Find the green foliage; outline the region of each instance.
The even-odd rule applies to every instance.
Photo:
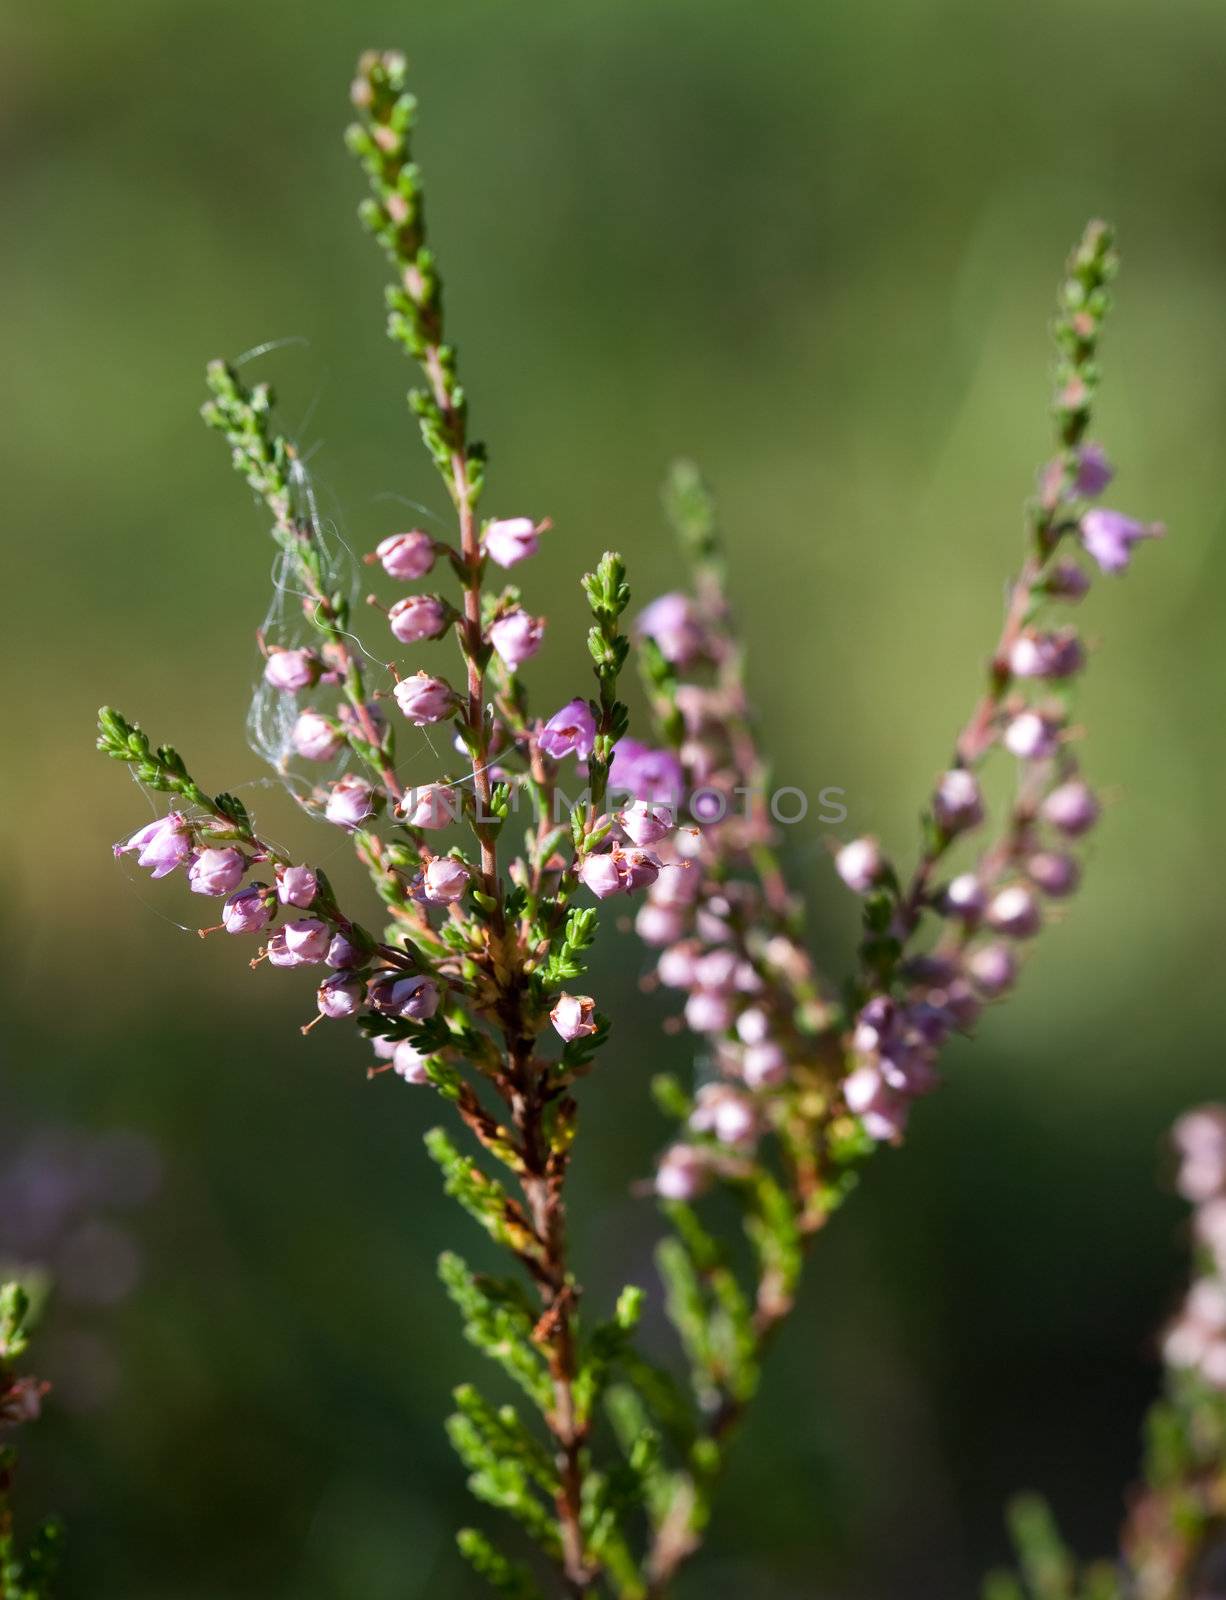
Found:
[[[532,1339],[535,1318],[531,1307],[517,1283],[474,1275],[458,1255],[447,1251],[439,1259],[439,1274],[447,1293],[460,1312],[466,1339],[494,1362],[520,1387],[542,1413],[548,1411],[554,1399],[548,1371]]]
[[[445,1192],[459,1203],[495,1241],[521,1258],[533,1262],[541,1255],[540,1243],[518,1205],[494,1178],[489,1177],[472,1159],[461,1155],[445,1131],[439,1127],[428,1131],[424,1140],[428,1152],[443,1173]]]
[[[662,492],[662,499],[666,514],[675,533],[691,560],[701,565],[714,562],[721,556],[714,500],[697,465],[690,460],[680,459],[672,464]]]
[[[481,1577],[505,1600],[542,1600],[541,1592],[526,1569],[510,1561],[499,1552],[481,1532],[471,1528],[464,1528],[457,1533],[456,1540],[459,1551]]]
[[[48,1518],[38,1526],[24,1551],[15,1531],[10,1496],[17,1460],[17,1450],[9,1443],[0,1444],[0,1600],[50,1600],[60,1563],[64,1532],[58,1519]],[[12,1365],[27,1352],[32,1318],[32,1299],[23,1284],[14,1281],[0,1284],[0,1409],[26,1385],[37,1384],[37,1380],[19,1377]],[[8,1423],[0,1422],[7,1436]]]

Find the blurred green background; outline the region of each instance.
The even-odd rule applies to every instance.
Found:
[[[474,1367],[433,1279],[444,1242],[481,1256],[419,1148],[433,1103],[362,1071],[365,1053],[336,1027],[299,1039],[309,986],[177,929],[200,915],[179,883],[150,887],[108,849],[150,814],[121,771],[92,753],[92,712],[104,698],[183,748],[206,786],[240,788],[266,824],[311,850],[311,831],[270,788],[242,733],[271,561],[263,520],[196,417],[206,358],[299,337],[265,364],[343,533],[358,550],[444,501],[402,403],[409,373],[382,333],[383,264],[353,218],[361,184],[340,144],[352,58],[369,43],[407,47],[424,108],[418,149],[477,431],[491,444],[489,512],[551,514],[557,527],[526,581],[553,623],[541,703],[579,691],[584,654],[573,580],[605,545],[625,552],[641,599],[679,577],[657,510],[657,481],[678,450],[703,460],[720,493],[760,707],[782,782],[847,789],[850,823],[909,853],[917,805],[970,701],[1019,547],[1020,508],[1047,448],[1048,318],[1062,257],[1090,214],[1116,221],[1125,255],[1096,431],[1122,469],[1110,503],[1169,522],[1171,537],[1083,607],[1096,655],[1083,700],[1087,764],[1112,799],[1081,899],[1037,952],[1021,996],[948,1057],[949,1087],[920,1108],[906,1149],[883,1155],[819,1252],[684,1597],[968,1596],[1004,1547],[999,1508],[1014,1488],[1041,1485],[1085,1551],[1110,1548],[1155,1372],[1151,1341],[1182,1273],[1181,1209],[1161,1188],[1160,1136],[1179,1107],[1220,1092],[1222,703],[1226,398],[1226,16],[1217,0],[855,0],[379,3],[8,2],[0,9],[2,484],[10,761],[5,764],[3,1159],[51,1130],[134,1131],[155,1142],[164,1171],[158,1197],[122,1222],[143,1257],[139,1284],[119,1307],[52,1311],[46,1354],[67,1395],[83,1339],[97,1378],[28,1440],[23,1505],[60,1507],[71,1523],[70,1594],[97,1600],[446,1600],[475,1592],[449,1547],[465,1495],[439,1426],[450,1386]],[[638,993],[639,952],[610,939],[593,983],[619,1034],[585,1100],[575,1235],[595,1296],[650,1268],[651,1211],[626,1195],[663,1132],[644,1110],[649,1071],[682,1058]],[[818,827],[789,835],[789,870],[811,899],[817,947],[838,972],[854,944],[855,910],[832,877]]]

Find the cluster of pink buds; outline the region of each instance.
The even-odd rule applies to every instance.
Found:
[[[1178,1158],[1177,1188],[1193,1207],[1193,1231],[1197,1250],[1194,1278],[1179,1311],[1166,1330],[1163,1341],[1163,1357],[1171,1368],[1195,1373],[1214,1389],[1226,1392],[1226,1107],[1207,1106],[1185,1113],[1176,1123],[1171,1134]]]

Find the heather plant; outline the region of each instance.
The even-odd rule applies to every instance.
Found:
[[[914,1103],[937,1085],[940,1049],[1015,985],[1027,946],[1080,882],[1079,848],[1100,808],[1080,770],[1073,698],[1085,651],[1067,616],[1098,572],[1117,575],[1158,528],[1097,504],[1114,472],[1089,430],[1115,255],[1110,228],[1092,222],[1069,260],[1056,315],[1055,448],[1026,511],[1026,548],[984,684],[923,809],[916,865],[903,872],[873,837],[847,839],[833,849],[833,872],[863,903],[863,933],[854,972],[841,984],[820,977],[805,946],[802,908],[781,862],[781,825],[804,812],[805,796],[776,786],[756,733],[713,503],[693,465],[673,469],[665,501],[689,569],[685,586],[631,615],[624,561],[607,551],[581,582],[594,684],[544,716],[530,704],[521,669],[543,646],[546,623],[507,574],[532,558],[551,526],[541,515],[484,515],[486,452],[473,439],[410,143],[416,111],[401,56],[369,55],[359,63],[349,144],[370,182],[361,217],[391,263],[388,333],[424,375],[409,400],[454,512],[453,536],[390,530],[368,559],[399,589],[384,610],[388,633],[412,658],[390,667],[356,615],[359,576],[318,515],[307,466],[277,422],[272,394],[223,361],[210,365],[205,416],[268,516],[278,553],[275,602],[258,636],[263,663],[249,729],[304,812],[347,837],[375,892],[374,914],[343,904],[325,870],[270,839],[236,794],[205,790],[178,754],[111,709],[101,712],[99,746],[171,807],[115,848],[160,878],[183,871],[191,891],[221,902],[216,933],[257,942],[252,965],[312,969],[316,1023],[353,1023],[368,1040],[367,1071],[381,1091],[398,1079],[445,1101],[449,1120],[425,1135],[447,1190],[506,1258],[508,1275],[489,1276],[448,1252],[439,1269],[469,1341],[504,1373],[517,1404],[463,1384],[447,1427],[476,1497],[507,1514],[535,1553],[522,1565],[474,1527],[459,1533],[460,1552],[499,1594],[661,1598],[704,1538],[729,1446],[756,1392],[770,1339],[793,1309],[807,1253],[875,1149],[901,1141]],[[677,994],[691,1063],[655,1082],[656,1100],[675,1126],[650,1183],[666,1223],[657,1261],[685,1372],[647,1352],[636,1331],[648,1288],[629,1284],[612,1305],[592,1305],[567,1245],[567,1181],[580,1130],[581,1080],[608,1058],[611,1024],[582,982],[602,911],[635,900],[635,933],[653,951],[654,982]],[[1072,1577],[1049,1581],[1039,1513],[1021,1514],[1033,1594],[1073,1594]],[[635,649],[648,713],[634,733],[620,682]],[[989,763],[1008,772],[1009,799],[990,806],[982,778]],[[449,635],[460,647],[453,678],[439,652]]]
[[[19,1281],[0,1283],[0,1600],[42,1600],[49,1595],[58,1563],[61,1529],[55,1518],[42,1521],[27,1544],[16,1531],[12,1497],[18,1450],[9,1440],[17,1429],[38,1419],[48,1384],[18,1368],[28,1349],[32,1310],[31,1296]]]

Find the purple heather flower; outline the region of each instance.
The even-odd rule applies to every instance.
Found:
[[[625,892],[632,893],[655,883],[661,870],[661,864],[655,856],[645,849],[637,848],[619,852],[614,849],[619,858]]]
[[[264,680],[274,687],[286,692],[292,692],[309,687],[318,682],[322,673],[322,664],[317,654],[308,648],[287,649],[274,647],[268,653],[264,669]]]
[[[1079,639],[1073,630],[1066,629],[1052,633],[1028,631],[1020,635],[1013,645],[1009,655],[1009,667],[1014,676],[1024,678],[1061,679],[1069,677],[1080,671],[1084,664],[1084,653]]]
[[[563,992],[550,1012],[550,1017],[556,1031],[563,1040],[568,1043],[577,1038],[593,1034],[598,1030],[594,1019],[594,1001],[590,996],[574,995]]]
[[[1008,751],[1021,759],[1045,759],[1055,754],[1059,747],[1061,722],[1029,708],[1014,716],[1005,729],[1002,742]]]
[[[725,949],[718,949],[701,954],[694,963],[695,979],[700,988],[728,993],[736,987],[739,959],[735,952]]]
[[[630,795],[637,799],[678,805],[684,791],[684,774],[680,761],[671,750],[648,747],[631,738],[624,738],[615,747],[609,773],[610,791]]]
[[[1015,938],[1028,938],[1038,933],[1042,923],[1042,914],[1038,901],[1025,884],[1011,884],[996,893],[987,907],[986,920],[997,931]]]
[[[1075,892],[1080,880],[1080,868],[1076,860],[1068,854],[1056,852],[1037,852],[1029,857],[1026,863],[1026,871],[1029,878],[1043,893],[1052,898],[1063,898]]]
[[[704,633],[693,602],[684,593],[674,592],[663,595],[652,602],[639,614],[636,625],[638,632],[654,641],[667,661],[680,667],[688,666],[703,652],[705,645]]]
[[[113,846],[115,856],[137,851],[138,865],[152,869],[152,877],[157,879],[165,876],[189,859],[193,852],[192,834],[186,819],[181,813],[171,812],[166,817],[158,819],[137,831],[125,842]]]
[[[232,934],[255,933],[266,927],[271,917],[270,895],[266,885],[253,884],[231,895],[222,906],[222,923],[227,932]]]
[[[881,880],[884,864],[877,841],[869,836],[851,842],[840,849],[835,856],[836,871],[848,887],[856,893],[867,893]]]
[[[364,996],[364,987],[360,981],[339,972],[324,979],[317,989],[317,1001],[321,1015],[334,1019],[342,1019],[354,1016],[360,1010]]]
[[[332,786],[325,807],[325,815],[329,821],[348,829],[356,829],[375,814],[375,793],[372,787],[356,774],[347,774]]]
[[[414,828],[435,830],[444,828],[457,820],[461,813],[460,799],[456,790],[448,785],[434,784],[407,791],[400,804],[400,813],[407,825]]]
[[[1072,602],[1080,600],[1089,590],[1091,583],[1089,575],[1081,564],[1072,558],[1064,558],[1054,564],[1042,586],[1049,596]]]
[[[694,1131],[712,1133],[722,1143],[733,1145],[744,1144],[756,1135],[758,1124],[757,1114],[753,1103],[744,1095],[725,1083],[707,1084],[699,1090],[689,1122]]]
[[[1051,791],[1042,804],[1041,813],[1045,820],[1067,836],[1078,837],[1093,827],[1099,816],[1099,804],[1091,789],[1081,779],[1071,779]]]
[[[290,948],[285,931],[283,927],[274,932],[266,947],[265,953],[271,965],[278,968],[292,968],[310,964],[308,959]]]
[[[952,834],[976,827],[982,822],[984,815],[983,799],[978,781],[974,774],[966,768],[953,768],[945,773],[937,784],[933,800],[933,814],[938,825],[945,833]]]
[[[411,677],[403,679],[395,685],[394,695],[400,709],[410,722],[419,725],[431,724],[447,718],[455,708],[455,693],[444,680],[433,677],[422,670]]]
[[[1176,1181],[1180,1193],[1193,1204],[1202,1205],[1226,1189],[1226,1110],[1218,1106],[1204,1106],[1185,1113],[1176,1121],[1172,1130],[1172,1141],[1181,1161]]]
[[[341,732],[330,719],[318,711],[307,709],[298,716],[291,733],[291,741],[297,754],[305,759],[323,761],[332,759],[340,750],[344,741]]]
[[[1002,943],[991,943],[971,952],[966,961],[967,973],[980,992],[989,998],[994,998],[1007,992],[1016,979],[1016,960],[1010,948]]]
[[[683,911],[675,907],[656,903],[649,898],[639,909],[635,918],[635,930],[638,936],[645,944],[655,947],[670,945],[682,937],[686,930],[687,918]]]
[[[489,643],[510,671],[515,671],[539,650],[544,636],[544,619],[532,616],[517,607],[495,620],[488,629]]]
[[[776,1041],[766,1041],[748,1046],[742,1060],[742,1075],[747,1086],[754,1090],[778,1086],[786,1080],[788,1073],[787,1057],[781,1046]]]
[[[539,746],[543,753],[557,761],[572,753],[580,761],[588,760],[593,750],[596,730],[595,720],[587,701],[580,697],[570,701],[546,722],[539,736]]]
[[[408,1041],[404,1040],[395,1045],[391,1058],[394,1072],[407,1083],[418,1086],[427,1085],[430,1081],[426,1066],[431,1056],[420,1051]]]
[[[688,989],[696,983],[696,961],[699,951],[694,943],[688,941],[676,944],[663,951],[657,963],[656,972],[661,982],[668,987],[678,989]]]
[[[371,1001],[379,1009],[409,1020],[425,1021],[434,1015],[440,1002],[439,990],[433,980],[421,975],[398,977],[386,975],[371,985]]]
[[[447,629],[450,614],[449,608],[439,596],[427,594],[415,594],[404,597],[393,604],[388,613],[389,628],[396,639],[407,644],[438,637]]]
[[[624,887],[622,875],[618,860],[612,853],[590,855],[584,858],[577,871],[578,879],[600,900],[622,892]]]
[[[686,1202],[696,1199],[710,1182],[710,1168],[701,1151],[687,1144],[675,1144],[665,1151],[658,1164],[655,1180],[656,1193],[663,1199]]]
[[[246,862],[242,853],[234,847],[203,848],[194,857],[188,871],[188,884],[193,893],[209,895],[227,895],[239,886],[246,868]]]
[[[485,526],[483,537],[484,549],[489,558],[502,568],[509,568],[538,552],[540,527],[527,516],[493,520]]]
[[[347,970],[361,965],[363,955],[357,946],[346,936],[338,933],[331,940],[325,960],[327,965],[335,969]]]
[[[470,875],[468,867],[462,862],[452,857],[444,856],[432,859],[427,865],[423,874],[422,887],[426,900],[438,904],[447,904],[459,901],[467,889]]]
[[[910,1107],[906,1096],[891,1089],[876,1066],[866,1065],[855,1069],[843,1082],[843,1092],[848,1108],[859,1117],[867,1135],[878,1142],[893,1142],[899,1139],[905,1129]]]
[[[330,941],[330,931],[322,921],[312,918],[304,918],[287,923],[283,930],[285,945],[288,951],[301,962],[313,964],[322,961],[326,955]]]
[[[734,1017],[734,1008],[729,998],[719,990],[708,990],[700,988],[691,993],[685,1004],[685,1021],[690,1030],[697,1033],[721,1033],[730,1026]]]
[[[1166,529],[1159,523],[1144,524],[1121,513],[1103,508],[1095,508],[1085,513],[1081,520],[1080,532],[1083,545],[1104,573],[1121,573],[1129,566],[1133,545],[1144,539],[1161,537]]]
[[[275,870],[278,900],[284,905],[306,910],[314,902],[318,889],[318,882],[315,873],[307,866],[292,866],[286,867],[278,865]]]
[[[1073,490],[1076,495],[1087,498],[1097,497],[1114,478],[1114,470],[1102,446],[1092,441],[1082,446],[1078,453],[1076,471],[1073,483]]]
[[[669,835],[675,828],[674,815],[668,807],[639,801],[624,811],[616,813],[616,820],[627,837],[637,846],[646,847],[657,843]]]
[[[389,576],[404,581],[410,581],[423,577],[431,570],[435,559],[434,540],[422,530],[411,530],[389,536],[380,542],[376,549],[375,555]]]
[[[947,916],[969,922],[975,922],[983,911],[985,900],[984,891],[976,875],[972,872],[965,872],[954,877],[946,887],[942,900],[942,910]]]
[[[770,1019],[765,1011],[758,1007],[748,1007],[736,1018],[736,1033],[745,1045],[757,1045],[763,1043],[769,1037],[770,1027]]]

